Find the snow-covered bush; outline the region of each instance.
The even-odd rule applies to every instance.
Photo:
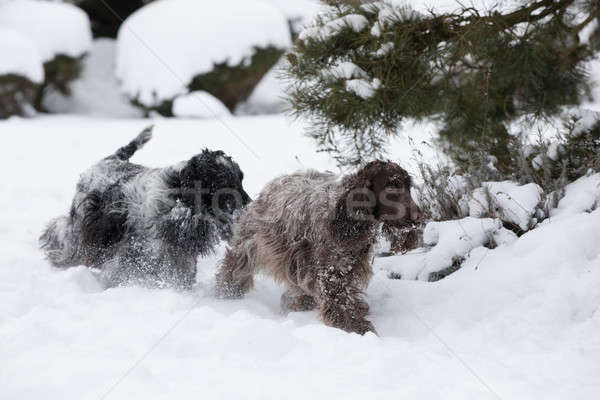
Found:
[[[472,192],[469,204],[469,215],[473,217],[493,217],[498,218],[506,225],[512,228],[512,230],[523,232],[530,230],[537,225],[539,219],[545,216],[541,208],[544,193],[541,187],[534,183],[530,183],[525,185],[519,185],[510,181],[505,181],[501,182],[484,182],[481,187],[476,189]]]
[[[439,169],[427,168],[426,172],[425,181],[416,188],[417,202],[424,211],[427,220],[440,221],[459,219],[469,216],[479,218],[485,217],[498,219],[508,228],[517,233],[523,233],[535,227],[539,221],[547,216],[544,210],[544,202],[546,195],[541,187],[534,183],[520,185],[511,181],[498,181],[480,182],[479,176],[459,175],[450,173],[448,169]]]
[[[81,61],[91,44],[91,35],[89,21],[85,13],[73,5],[60,3],[30,0],[6,0],[0,3],[0,28],[9,29],[17,32],[33,44],[43,65],[44,72],[44,78],[40,89],[36,91],[34,103],[37,109],[41,108],[43,95],[49,90],[58,90],[64,93],[69,93],[68,83],[79,76],[81,65]],[[19,57],[18,53],[22,50],[14,50],[10,52],[2,53],[2,58]]]
[[[142,113],[139,109],[131,105],[128,98],[121,93],[119,83],[114,74],[115,64],[115,52],[116,44],[113,39],[101,38],[94,40],[91,48],[83,61],[82,72],[79,78],[71,83],[70,88],[71,93],[67,96],[59,92],[51,92],[44,95],[43,108],[52,113],[71,113],[98,116],[125,117],[141,117]]]
[[[513,137],[509,155],[505,157],[507,161],[501,165],[498,160],[483,150],[460,163],[432,165],[423,162],[419,163],[422,184],[418,189],[418,197],[429,218],[433,220],[443,220],[460,218],[469,215],[469,203],[475,190],[479,188],[478,199],[488,196],[484,182],[511,182],[514,187],[531,184],[535,185],[530,187],[534,203],[540,196],[545,205],[537,204],[546,213],[556,206],[562,195],[565,186],[591,171],[600,171],[600,113],[583,109],[565,111],[561,116],[547,121],[538,121],[531,124],[519,123],[529,129],[525,132],[519,131],[510,133]],[[511,222],[499,215],[493,215],[496,201],[490,203],[484,202],[482,207],[491,209],[486,215],[501,218],[506,222]],[[531,218],[539,218],[532,205],[527,212]],[[519,227],[524,221],[518,217],[513,223]],[[542,194],[533,196],[534,191]]]
[[[427,223],[423,233],[423,246],[407,254],[384,258],[377,261],[380,268],[386,271],[389,277],[395,279],[433,281],[441,279],[455,272],[464,266],[477,267],[485,258],[490,250],[500,246],[509,245],[516,241],[527,240],[525,236],[519,237],[510,229],[506,228],[507,222],[498,218],[476,218],[472,216],[453,220]],[[549,218],[539,227],[526,226],[533,229],[528,236],[534,235],[548,225],[560,220],[577,219],[582,213],[595,214],[600,207],[600,174],[590,172],[564,187],[563,196],[556,207],[549,210]],[[511,228],[517,224],[517,217],[523,217],[522,222],[528,221],[525,217],[531,215],[534,209],[539,213],[539,204],[535,205],[539,198],[539,188],[531,184],[521,186],[510,182],[490,182],[483,185],[493,199],[482,197],[482,188],[476,189],[471,201],[472,214],[487,212],[478,202],[482,200],[496,202],[513,211],[519,209],[522,214],[507,215]],[[510,194],[513,200],[519,200],[523,208],[513,208],[508,197],[503,197],[502,193]],[[571,237],[564,237],[565,242],[574,239]]]
[[[32,41],[14,30],[0,28],[0,55],[4,55],[0,59],[0,118],[5,118],[15,115],[25,115],[32,107],[39,89],[44,80],[44,71],[41,57]]]
[[[232,111],[239,102],[246,99],[260,80],[277,62],[285,49],[291,45],[290,33],[285,17],[273,6],[258,0],[224,0],[213,2],[199,2],[192,0],[161,0],[153,2],[137,11],[126,20],[118,33],[117,60],[117,75],[121,82],[124,91],[134,103],[147,111],[155,110],[165,115],[172,115],[172,102],[178,96],[193,91],[206,91],[220,100]]]
[[[481,181],[475,177],[457,174],[451,166],[439,164],[433,165],[423,162],[419,162],[420,184],[416,185],[416,200],[422,211],[425,220],[439,221],[457,219],[465,217],[469,215],[469,197],[473,190],[481,185]]]
[[[589,171],[600,171],[600,112],[583,109],[564,111],[559,119],[551,120],[548,124],[553,126],[544,126],[545,130],[554,130],[555,134],[540,139],[532,145],[524,147],[526,164],[522,167],[528,170],[532,181],[537,182],[547,190],[556,190],[577,179]]]
[[[426,225],[423,235],[424,248],[403,256],[400,261],[398,257],[393,257],[388,261],[379,262],[389,274],[391,278],[408,280],[415,279],[427,281],[437,281],[458,270],[463,262],[469,257],[472,250],[483,247],[494,248],[498,246],[512,243],[518,237],[512,232],[504,228],[502,223],[499,219],[467,217],[459,220],[436,222],[431,222]]]
[[[488,162],[468,165],[464,173],[459,167],[448,165],[431,166],[423,162],[420,163],[420,178],[416,188],[415,199],[424,212],[426,221],[450,222],[461,221],[458,226],[464,229],[467,218],[490,218],[501,224],[503,231],[508,230],[511,234],[520,236],[536,228],[547,219],[569,216],[584,212],[593,212],[600,204],[600,124],[597,113],[580,111],[570,118],[551,141],[546,127],[546,137],[517,148],[510,158],[515,166],[504,173],[495,168],[493,158]],[[389,269],[394,276],[410,279],[431,279],[430,274],[437,279],[460,268],[465,257],[460,255],[453,256],[451,264],[447,261],[441,264],[428,264],[430,255],[418,255],[416,252],[403,257],[396,270]],[[438,244],[431,241],[431,222],[425,229],[422,240],[425,245]],[[427,254],[435,250],[426,248],[418,250]],[[554,126],[561,126],[555,121]],[[425,275],[417,275],[424,271]]]

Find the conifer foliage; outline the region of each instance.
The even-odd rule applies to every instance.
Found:
[[[526,0],[517,8],[508,10],[492,7],[485,12],[465,5],[453,12],[441,13],[431,10],[426,14],[416,12],[408,6],[391,5],[385,2],[368,2],[352,0],[327,0],[328,9],[308,28],[303,31],[289,55],[286,73],[291,83],[289,98],[293,113],[312,120],[310,133],[318,142],[321,150],[331,152],[341,165],[356,165],[383,154],[387,136],[396,133],[405,118],[433,118],[441,122],[440,136],[456,159],[470,151],[485,149],[502,165],[511,139],[507,129],[509,123],[525,116],[546,117],[557,115],[563,106],[580,104],[590,92],[584,64],[599,50],[600,24],[600,0]]]

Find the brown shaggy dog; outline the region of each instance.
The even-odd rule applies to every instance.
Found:
[[[247,206],[239,220],[232,241],[217,277],[217,294],[223,297],[233,298],[242,296],[252,287],[254,274],[260,269],[286,285],[287,289],[281,300],[282,307],[287,310],[302,311],[317,308],[324,322],[328,325],[361,334],[374,330],[372,323],[366,319],[369,309],[363,293],[372,275],[370,261],[374,242],[381,222],[393,228],[408,228],[420,217],[420,212],[413,202],[410,194],[411,178],[403,168],[393,162],[375,161],[353,174],[341,177],[333,174],[314,171],[301,172],[277,178],[266,186],[256,201]]]

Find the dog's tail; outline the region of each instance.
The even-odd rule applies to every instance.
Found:
[[[152,133],[154,126],[152,125],[145,129],[132,141],[127,145],[118,149],[114,155],[114,156],[120,160],[125,161],[129,160],[134,154],[137,151],[143,147],[152,137]]]

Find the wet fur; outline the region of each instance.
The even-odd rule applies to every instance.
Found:
[[[166,168],[149,168],[129,162],[129,158],[151,138],[151,129],[147,129],[130,143],[99,162],[81,175],[69,214],[51,221],[40,237],[40,245],[52,265],[62,268],[83,265],[101,270],[110,286],[136,281],[155,286],[171,286],[188,288],[194,283],[196,271],[196,258],[211,253],[219,240],[230,238],[235,211],[250,201],[242,186],[243,175],[237,164],[222,152],[205,150],[188,161]],[[241,196],[239,202],[226,198],[221,201],[216,212],[211,205],[216,192],[223,188],[234,190]],[[196,188],[206,188],[206,193],[201,194]]]
[[[287,286],[281,301],[282,307],[287,310],[302,311],[317,308],[325,324],[361,334],[375,329],[366,318],[370,309],[364,297],[364,291],[372,275],[370,262],[374,243],[381,223],[396,227],[402,227],[412,223],[410,218],[387,220],[384,216],[402,209],[410,215],[418,215],[409,193],[411,181],[407,173],[395,163],[377,161],[367,165],[356,173],[342,177],[333,174],[314,171],[301,172],[277,178],[266,186],[257,199],[244,210],[235,229],[234,236],[217,275],[217,292],[220,296],[233,298],[242,296],[252,288],[254,274],[260,270]],[[380,202],[381,192],[394,187],[405,193],[395,202]],[[348,197],[363,201],[360,205],[349,208]],[[368,202],[370,192],[376,202]]]

